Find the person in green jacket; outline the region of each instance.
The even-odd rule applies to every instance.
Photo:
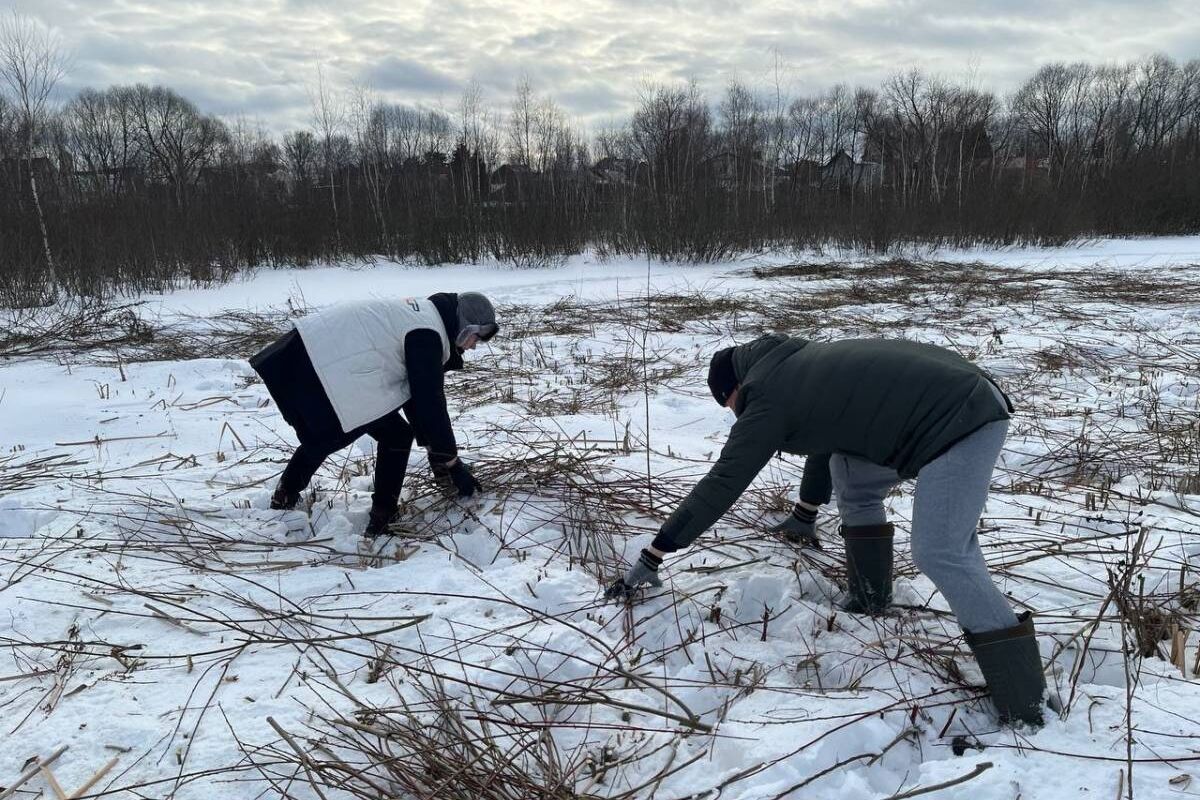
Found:
[[[807,499],[819,499],[821,484],[831,484],[841,518],[848,586],[846,611],[880,614],[891,602],[893,527],[886,519],[883,501],[900,481],[916,478],[911,537],[914,564],[937,585],[954,612],[979,663],[1002,722],[1041,723],[1045,681],[1031,616],[1019,617],[993,583],[975,533],[989,492],[990,478],[1007,433],[1012,405],[989,376],[977,366],[945,348],[901,340],[867,339],[817,342],[774,334],[714,354],[707,381],[716,401],[738,417],[717,462],[670,516],[624,577],[609,586],[606,596],[628,598],[639,585],[662,585],[656,573],[665,555],[687,547],[728,510],[777,451],[808,456],[804,480],[815,488]]]

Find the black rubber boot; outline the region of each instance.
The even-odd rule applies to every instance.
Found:
[[[394,515],[406,474],[411,446],[411,439],[406,443],[391,445],[379,444],[377,450],[377,458],[372,497],[373,508],[390,509]]]
[[[393,502],[390,507],[373,504],[369,514],[368,521],[363,535],[371,540],[381,535],[390,534],[390,526],[398,517],[397,505]]]
[[[372,497],[372,505],[364,535],[372,539],[389,532],[389,525],[395,521],[398,515],[399,498],[406,473],[411,445],[411,439],[398,445],[380,443],[377,449],[377,460]]]
[[[300,498],[300,492],[288,492],[281,483],[273,492],[270,502],[270,509],[275,510],[290,510],[295,509],[299,502]]]
[[[301,443],[293,453],[280,478],[272,498],[271,508],[288,509],[295,508],[302,494],[309,485],[314,475],[324,460],[331,452],[327,446]]]
[[[886,523],[881,525],[859,526],[842,526],[841,531],[845,546],[847,579],[849,596],[842,607],[846,612],[875,615],[882,613],[890,604],[892,597],[893,546],[894,528],[892,524]]]
[[[1044,724],[1043,707],[1046,686],[1042,662],[1036,641],[1036,636],[1030,612],[1024,612],[1018,618],[1018,623],[1013,627],[976,634],[965,632],[965,638],[979,665],[1002,724],[1023,723],[1038,727]]]

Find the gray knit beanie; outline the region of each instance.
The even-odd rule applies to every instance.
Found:
[[[456,338],[456,343],[460,348],[470,334],[477,334],[482,341],[488,341],[498,332],[499,328],[496,318],[495,311],[490,301],[482,294],[475,292],[458,293],[458,312],[459,332]]]

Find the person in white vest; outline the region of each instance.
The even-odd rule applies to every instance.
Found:
[[[344,303],[298,319],[293,329],[250,359],[287,422],[295,429],[300,443],[284,471],[271,498],[271,509],[293,509],[318,468],[328,456],[366,434],[377,441],[377,461],[371,508],[365,535],[372,538],[387,532],[396,515],[413,440],[427,449],[432,472],[441,485],[467,498],[481,487],[459,454],[444,395],[444,370],[461,369],[463,352],[491,339],[499,330],[493,305],[483,294],[470,292],[459,294],[438,293],[428,298],[387,298]]]

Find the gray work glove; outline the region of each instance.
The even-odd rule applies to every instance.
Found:
[[[646,549],[643,549],[638,559],[628,571],[625,576],[614,581],[605,592],[605,600],[620,599],[629,600],[637,588],[645,583],[655,587],[662,587],[662,581],[658,576],[657,571],[663,560]]]
[[[770,528],[770,532],[781,536],[788,542],[805,547],[811,547],[815,549],[822,549],[816,533],[816,526],[817,510],[809,509],[797,503],[792,511],[784,521]]]

